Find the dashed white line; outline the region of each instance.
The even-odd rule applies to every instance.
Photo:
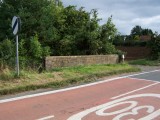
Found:
[[[116,99],[123,96],[136,92],[142,90],[153,86],[159,84],[159,82],[157,83],[158,82],[151,84],[147,86],[137,89],[134,90],[120,95],[110,98],[112,99]]]

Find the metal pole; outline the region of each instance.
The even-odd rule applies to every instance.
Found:
[[[16,35],[16,66],[17,76],[19,76],[19,59],[18,46],[18,35]]]

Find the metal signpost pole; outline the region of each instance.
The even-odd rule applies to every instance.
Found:
[[[16,66],[17,76],[19,76],[19,57],[18,44],[18,33],[16,36]]]

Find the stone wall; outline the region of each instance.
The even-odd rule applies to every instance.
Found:
[[[113,64],[118,63],[119,57],[118,59],[118,55],[90,55],[88,56],[54,56],[46,57],[45,62],[45,66],[46,70],[47,70],[58,67],[65,67],[74,66],[85,65],[100,64]]]

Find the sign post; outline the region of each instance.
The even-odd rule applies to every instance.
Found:
[[[17,76],[19,76],[19,57],[18,44],[18,35],[16,35],[16,66]]]
[[[13,33],[16,37],[16,66],[17,76],[19,76],[19,58],[18,45],[18,32],[20,31],[20,27],[21,21],[19,17],[14,16],[12,20],[12,27]]]

